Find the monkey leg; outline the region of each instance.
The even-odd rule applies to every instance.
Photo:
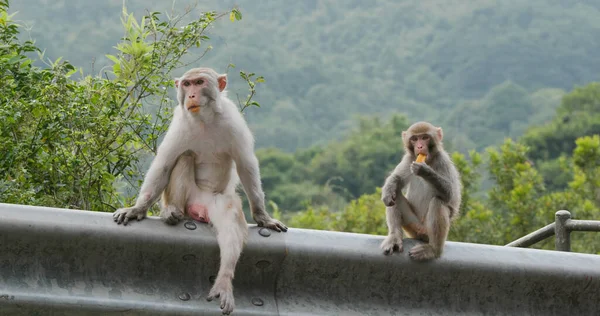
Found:
[[[402,229],[404,228],[411,237],[426,239],[427,237],[426,231],[424,227],[416,216],[410,203],[405,196],[400,193],[397,196],[395,205],[386,208],[386,219],[388,227],[388,235],[381,244],[384,254],[391,254],[394,250],[403,251],[403,245],[402,241],[403,235]]]
[[[401,225],[402,227],[402,217],[401,212],[397,204],[392,206],[386,207],[386,220],[388,228],[388,234],[381,244],[380,247],[383,251],[385,255],[393,254],[394,250],[403,251],[403,235]]]
[[[402,227],[407,233],[409,237],[417,239],[426,242],[429,240],[426,228],[418,217],[415,213],[411,205],[406,198],[403,197],[402,218]]]
[[[209,293],[207,300],[211,301],[216,298],[220,298],[220,306],[224,314],[228,314],[232,312],[235,306],[234,299],[232,281],[234,277],[234,272],[245,242],[248,233],[246,221],[242,211],[242,206],[241,199],[234,193],[228,194],[214,194],[213,202],[208,206],[209,216],[216,231],[216,237],[219,245],[220,253],[220,267],[214,284]]]
[[[440,257],[449,231],[450,223],[450,217],[449,219],[450,210],[436,196],[430,200],[428,212],[425,218],[425,225],[429,239],[428,244],[421,244],[414,247],[408,252],[411,258],[419,261],[428,260]]]
[[[163,193],[160,205],[161,211],[160,216],[166,224],[176,225],[184,216],[186,201],[189,199],[192,188],[196,188],[195,179],[195,174],[194,157],[190,154],[182,154],[178,159],[172,171],[168,184]]]

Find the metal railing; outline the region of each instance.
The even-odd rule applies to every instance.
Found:
[[[419,242],[407,238],[404,243],[404,252],[385,256],[379,247],[384,236],[289,228],[288,233],[279,233],[249,225],[249,237],[235,271],[234,290],[236,307],[232,315],[567,315],[598,315],[600,293],[600,256],[586,254],[453,242],[447,242],[442,257],[430,262],[415,262],[409,258],[408,251]],[[124,227],[113,222],[111,215],[107,213],[5,204],[0,204],[0,315],[128,315],[221,315],[218,302],[205,300],[219,266],[219,247],[210,225],[189,221],[173,226],[166,225],[154,216]]]
[[[504,246],[513,247],[528,247],[534,244],[552,236],[555,235],[555,249],[559,251],[565,251],[569,252],[571,249],[570,233],[573,231],[577,231],[600,232],[600,221],[588,220],[577,220],[571,219],[571,213],[565,210],[561,210],[555,213],[555,222],[547,225]]]

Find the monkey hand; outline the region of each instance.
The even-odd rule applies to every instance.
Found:
[[[127,225],[130,219],[136,218],[139,221],[146,217],[146,210],[138,207],[133,207],[117,209],[113,214],[113,218],[116,223],[119,224],[123,223],[123,225]]]
[[[391,206],[395,205],[396,194],[395,190],[392,190],[386,186],[384,186],[384,188],[382,190],[382,195],[381,199],[383,202],[385,206]]]
[[[263,213],[255,212],[257,213],[253,213],[253,218],[259,227],[264,227],[280,232],[282,231],[285,232],[288,230],[288,227],[278,220],[272,218],[265,212],[261,212]]]
[[[431,167],[426,164],[421,162],[422,163],[417,162],[413,162],[410,167],[411,172],[415,175],[419,176],[423,176],[430,173],[432,169],[431,168]]]

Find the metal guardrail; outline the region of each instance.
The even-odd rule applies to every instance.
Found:
[[[451,242],[447,243],[441,259],[423,263],[411,261],[406,252],[418,242],[407,238],[404,253],[384,256],[378,247],[384,236],[378,236],[291,228],[287,233],[271,232],[251,225],[249,239],[236,270],[234,285],[236,305],[233,315],[568,315],[597,315],[600,308],[600,256],[585,254]],[[192,222],[169,226],[152,217],[125,227],[115,224],[107,213],[0,204],[0,315],[220,315],[218,303],[204,300],[211,286],[211,278],[218,272],[219,254],[216,240],[208,225]]]
[[[554,235],[556,236],[555,243],[555,249],[559,251],[571,251],[570,233],[573,231],[577,231],[600,232],[600,221],[586,220],[575,220],[571,219],[571,213],[565,210],[561,210],[555,213],[555,222],[547,225],[506,245],[509,247],[528,247]]]

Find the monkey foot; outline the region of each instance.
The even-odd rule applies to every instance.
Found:
[[[210,221],[208,213],[208,209],[205,205],[197,204],[192,204],[187,207],[187,212],[188,214],[191,218],[200,222],[209,223]]]
[[[434,259],[436,257],[435,252],[432,246],[428,244],[421,244],[413,247],[409,252],[409,256],[413,259],[418,261],[422,261]]]
[[[391,254],[396,250],[399,252],[403,252],[403,244],[402,237],[398,235],[388,235],[381,244],[380,246],[386,256]]]
[[[235,305],[232,287],[231,281],[224,280],[226,279],[217,280],[209,293],[207,300],[211,301],[217,298],[220,298],[220,307],[223,314],[228,315],[232,312],[235,307]]]
[[[182,211],[181,211],[174,206],[173,205],[169,205],[162,209],[160,215],[164,222],[170,225],[174,225],[178,223],[179,221],[183,219],[184,215]]]

